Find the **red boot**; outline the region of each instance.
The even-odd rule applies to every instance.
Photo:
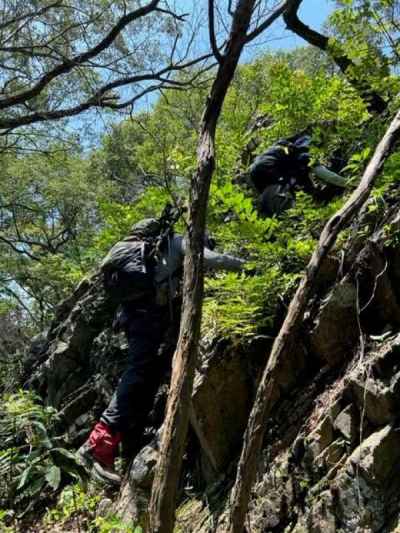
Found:
[[[86,442],[79,448],[78,453],[82,463],[87,467],[92,469],[91,472],[95,478],[104,482],[119,485],[121,481],[120,476],[115,472],[114,463],[117,453],[117,449],[121,439],[121,433],[118,432],[113,434],[109,426],[103,422],[98,422],[95,426]]]

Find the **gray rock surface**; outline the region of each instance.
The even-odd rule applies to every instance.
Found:
[[[400,251],[386,248],[382,228],[391,221],[387,217],[370,225],[377,230],[370,238],[355,236],[348,246],[343,262],[333,257],[323,273],[298,337],[289,356],[277,367],[277,407],[266,423],[266,434],[247,519],[251,533],[374,533],[399,532],[400,516],[400,324],[397,300],[400,296]],[[212,339],[204,348],[197,370],[190,414],[191,427],[185,459],[185,474],[193,480],[192,495],[182,496],[177,513],[177,530],[191,533],[225,533],[229,508],[227,492],[234,478],[236,462],[260,372],[268,359],[268,348],[255,341],[246,345],[222,339]],[[46,401],[62,410],[65,425],[76,442],[82,441],[94,419],[108,400],[123,368],[127,345],[123,338],[111,334],[110,325],[114,310],[99,286],[99,279],[95,276],[80,285],[72,296],[59,307],[55,321],[35,354],[36,370],[30,384],[41,392]],[[113,512],[133,523],[147,527],[149,492],[158,451],[148,446],[139,451],[113,505]],[[149,433],[154,435],[161,421],[149,421]],[[161,418],[166,392],[165,385],[159,394]],[[360,348],[360,325],[364,346]]]

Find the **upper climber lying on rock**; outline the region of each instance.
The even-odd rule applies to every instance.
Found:
[[[109,404],[78,453],[83,463],[90,468],[93,476],[105,482],[117,484],[121,481],[113,466],[120,441],[130,433],[143,430],[143,422],[151,409],[162,375],[159,353],[160,347],[172,325],[174,315],[173,310],[179,300],[185,250],[185,239],[172,231],[175,220],[167,208],[160,219],[145,219],[134,226],[128,237],[114,245],[102,263],[106,292],[121,305],[114,326],[125,332],[129,346],[128,366],[121,378]],[[204,264],[206,268],[238,271],[242,269],[245,262],[229,255],[217,253],[204,246]],[[179,319],[179,310],[175,315]]]
[[[320,164],[310,166],[310,156],[309,152],[311,137],[308,133],[294,135],[289,138],[279,140],[262,154],[256,157],[249,170],[250,180],[259,194],[259,211],[263,216],[268,217],[279,214],[293,206],[295,199],[295,190],[299,189],[320,198],[321,192],[314,184],[310,177],[311,172],[318,179],[327,184],[342,188],[346,187],[346,179]]]

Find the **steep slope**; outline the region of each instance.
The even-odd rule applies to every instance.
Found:
[[[399,246],[400,224],[398,191],[393,189],[380,209],[366,208],[333,254],[326,261],[319,276],[317,290],[306,312],[297,352],[281,371],[287,387],[273,418],[268,420],[263,454],[252,496],[247,529],[252,532],[283,531],[309,532],[330,531],[389,532],[397,530],[400,514],[399,482],[400,452],[400,434],[397,429],[400,400],[400,251]],[[181,488],[181,504],[178,510],[177,531],[224,531],[230,486],[234,478],[234,470],[257,381],[271,345],[271,339],[259,336],[245,343],[223,339],[211,339],[203,347],[192,399],[191,427]],[[98,276],[80,284],[72,297],[62,304],[37,360],[37,370],[31,382],[47,401],[63,411],[66,429],[74,436],[76,444],[81,442],[110,395],[123,365],[126,348],[124,339],[111,335],[110,326],[113,310],[102,291]],[[115,507],[124,518],[146,523],[146,509],[156,452],[154,445],[145,447],[137,455]],[[134,444],[135,452],[153,438],[161,422],[166,388],[162,385],[145,439]]]
[[[352,234],[336,261],[336,273],[332,276],[335,259],[331,257],[325,269],[326,274],[330,271],[331,283],[320,290],[305,315],[301,340],[305,357],[295,354],[296,365],[288,364],[286,368],[288,389],[272,419],[266,421],[267,430],[262,459],[258,468],[258,478],[252,494],[247,530],[252,532],[281,531],[312,532],[327,531],[390,532],[399,530],[400,502],[399,497],[400,435],[397,428],[400,393],[399,276],[399,256],[398,242],[399,228],[398,203],[389,208],[387,204],[379,217],[366,210],[352,230]],[[213,514],[213,504],[207,509],[197,501],[183,506],[178,514],[183,530],[202,531],[216,530],[223,532],[229,503],[222,495],[215,500],[217,514]],[[193,526],[193,516],[200,517]]]

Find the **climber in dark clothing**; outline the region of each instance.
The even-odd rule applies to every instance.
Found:
[[[249,170],[251,182],[259,194],[259,209],[261,214],[266,217],[277,215],[293,206],[295,198],[294,193],[295,189],[300,189],[312,195],[316,194],[316,188],[310,176],[311,173],[323,182],[342,188],[346,187],[346,179],[319,164],[311,167],[310,162],[309,149],[312,138],[307,134],[300,134],[287,139],[282,139],[278,141],[264,153],[256,157]]]
[[[99,419],[116,431],[122,432],[127,428],[134,430],[136,426],[141,427],[143,420],[150,411],[155,394],[162,376],[160,375],[162,359],[157,357],[159,349],[171,324],[171,319],[165,309],[152,305],[147,302],[142,302],[138,308],[136,303],[124,305],[119,320],[124,322],[122,328],[128,341],[128,365],[119,382],[118,387],[108,406]],[[135,412],[132,418],[131,404],[135,405]]]
[[[167,332],[173,330],[173,312],[174,304],[180,296],[180,285],[183,262],[186,247],[184,238],[171,232],[168,236],[167,242],[163,243],[151,272],[153,290],[132,301],[123,302],[114,324],[116,328],[125,332],[129,344],[128,359],[128,366],[121,378],[112,399],[95,426],[88,439],[79,450],[80,459],[91,469],[93,476],[109,483],[119,484],[120,478],[113,468],[118,446],[124,434],[134,431],[141,431],[144,420],[151,409],[162,375],[162,357],[159,357],[159,350]],[[228,255],[216,253],[205,246],[204,251],[204,264],[206,268],[239,271],[244,267],[244,261]],[[122,250],[127,243],[134,238],[140,239],[146,237],[146,227],[157,227],[156,219],[147,219],[134,226],[131,236],[115,245],[104,260],[103,265],[107,263],[107,258],[117,250]]]

